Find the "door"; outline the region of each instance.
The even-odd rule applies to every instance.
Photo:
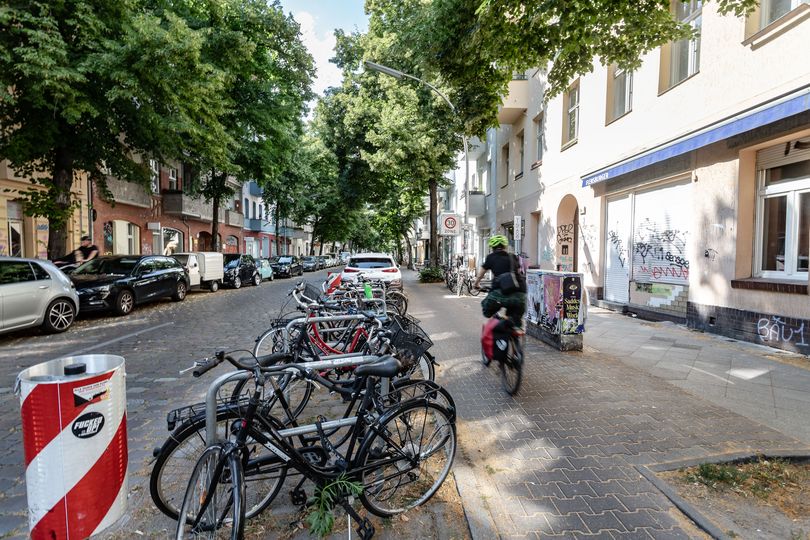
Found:
[[[201,281],[200,266],[196,255],[189,255],[188,258],[187,266],[189,281],[189,286],[194,287],[199,286]]]
[[[631,196],[627,194],[607,201],[607,207],[605,257],[605,300],[625,304],[629,303],[629,290],[631,255],[630,250],[632,215]]]
[[[136,271],[137,276],[134,282],[136,301],[140,302],[154,297],[159,293],[161,285],[159,282],[161,277],[157,262],[154,258],[148,258],[143,260]]]
[[[0,261],[0,302],[2,306],[2,320],[1,325],[4,330],[32,325],[44,311],[44,302],[48,299],[47,292],[51,282],[43,280],[38,282],[29,263],[25,261]]]
[[[158,257],[156,263],[157,263],[158,283],[158,289],[157,296],[162,297],[175,294],[178,278],[178,271],[182,268],[175,260],[167,257]]]

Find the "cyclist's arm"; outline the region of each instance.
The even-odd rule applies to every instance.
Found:
[[[487,272],[487,268],[486,268],[482,266],[479,270],[475,281],[473,285],[474,288],[479,288],[479,285],[481,280]]]

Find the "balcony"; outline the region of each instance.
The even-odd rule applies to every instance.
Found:
[[[226,220],[226,224],[237,227],[242,228],[244,223],[244,218],[242,213],[231,210],[226,210],[225,213]]]
[[[480,191],[469,191],[468,214],[471,217],[479,217],[486,214],[486,205],[484,192]]]
[[[121,180],[111,177],[107,177],[107,186],[112,194],[114,199],[117,203],[126,204],[147,208],[151,208],[151,195],[145,186],[135,183]]]
[[[248,191],[251,196],[262,197],[263,195],[263,189],[254,181],[250,181],[248,184]]]
[[[181,192],[174,191],[170,192],[163,192],[162,202],[163,206],[163,212],[166,214],[184,216],[194,218],[199,220],[211,222],[213,217],[213,207],[211,203],[206,201],[201,197],[194,197]],[[222,209],[219,214],[222,215]]]
[[[512,124],[516,122],[527,109],[529,104],[529,80],[512,79],[508,84],[508,91],[506,96],[504,97],[498,113],[498,120],[500,124]]]
[[[272,223],[262,219],[245,219],[245,228],[251,231],[268,233],[275,234],[275,229]]]

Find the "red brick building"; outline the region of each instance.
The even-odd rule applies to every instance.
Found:
[[[151,188],[109,177],[107,181],[115,202],[111,204],[99,197],[97,190],[92,190],[92,202],[95,215],[93,224],[94,240],[102,254],[149,254],[188,251],[214,251],[211,234],[213,211],[213,205],[201,197],[192,195],[187,192],[190,181],[189,174],[183,174],[182,164],[176,167],[162,165],[151,159],[149,163],[152,173]],[[221,251],[228,253],[237,253],[243,244],[242,229],[244,222],[239,195],[241,187],[233,181],[236,196],[224,202],[219,212],[219,232],[222,244]]]

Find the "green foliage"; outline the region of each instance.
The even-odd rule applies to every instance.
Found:
[[[424,267],[419,273],[419,278],[420,282],[427,283],[444,282],[444,270],[440,267]]]
[[[685,477],[688,482],[693,483],[699,483],[712,488],[717,488],[722,486],[734,488],[739,486],[749,477],[739,469],[732,465],[724,464],[701,463],[694,472],[687,473]]]
[[[309,502],[311,510],[307,518],[310,532],[322,538],[326,537],[331,533],[334,523],[333,509],[343,497],[358,496],[364,491],[361,483],[350,481],[344,474],[324,486],[316,488],[314,496]]]

